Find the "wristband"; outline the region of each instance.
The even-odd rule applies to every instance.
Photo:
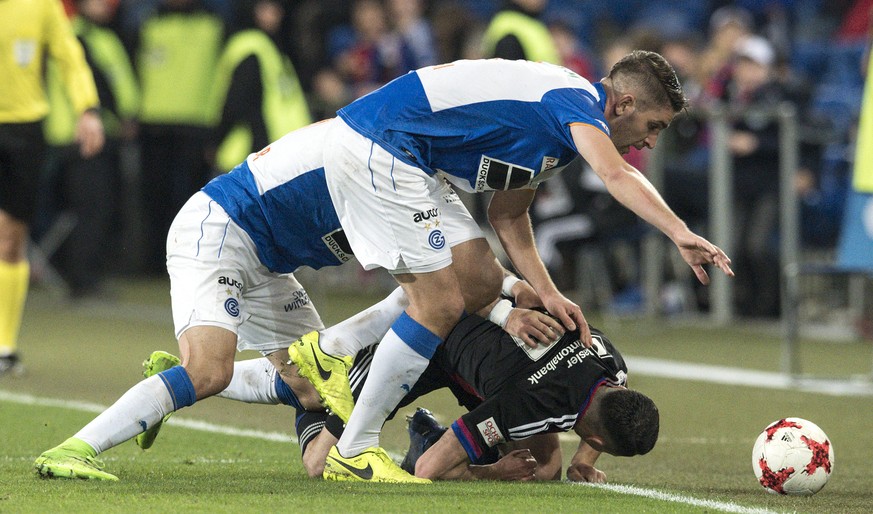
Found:
[[[512,291],[514,285],[522,281],[517,277],[511,274],[506,276],[503,280],[502,285],[502,294],[507,297],[514,298]]]
[[[489,314],[488,319],[502,328],[505,328],[506,323],[510,313],[513,308],[512,304],[509,300],[503,299],[496,304]]]

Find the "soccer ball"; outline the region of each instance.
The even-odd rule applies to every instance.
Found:
[[[789,495],[811,495],[816,493],[826,485],[834,465],[834,448],[826,435],[815,423],[799,418],[785,418],[770,424],[758,437],[754,445],[752,459],[754,473],[759,482],[768,492]]]

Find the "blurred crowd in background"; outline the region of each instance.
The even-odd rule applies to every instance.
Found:
[[[66,0],[65,7],[84,46],[98,86],[109,144],[99,156],[85,160],[71,147],[70,119],[59,119],[62,92],[57,92],[46,130],[53,151],[43,179],[43,202],[34,231],[34,251],[47,259],[42,274],[56,268],[74,298],[102,295],[105,276],[163,274],[166,230],[181,205],[207,181],[293,128],[334,116],[335,110],[398,76],[423,66],[461,59],[493,57],[550,61],[567,67],[594,82],[606,75],[614,62],[634,48],[661,52],[677,70],[692,107],[671,126],[662,195],[697,232],[706,235],[708,218],[707,184],[712,137],[701,114],[718,101],[746,114],[732,118],[728,144],[733,158],[737,244],[733,256],[737,273],[736,304],[740,316],[779,316],[778,223],[778,123],[742,107],[793,102],[799,112],[801,157],[795,185],[802,201],[803,241],[810,248],[834,246],[850,174],[855,132],[863,88],[863,68],[873,0],[550,0]],[[582,164],[542,186],[532,210],[538,247],[560,288],[584,288],[578,267],[586,260],[579,250],[592,244],[609,246],[604,255],[609,301],[632,308],[639,303],[638,243],[645,228],[604,191]],[[635,149],[626,159],[645,172],[651,151]],[[682,300],[706,310],[705,294]],[[471,209],[484,225],[482,206],[472,203]]]

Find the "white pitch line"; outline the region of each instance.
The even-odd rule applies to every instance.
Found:
[[[771,389],[790,390],[838,396],[873,396],[873,383],[869,380],[854,380],[796,377],[783,373],[761,371],[742,368],[729,367],[634,356],[627,356],[626,361],[631,375],[653,376],[658,377],[715,383],[727,385],[737,385]]]
[[[745,507],[726,502],[700,499],[665,492],[656,490],[615,484],[583,484],[590,486],[606,489],[614,492],[645,497],[668,502],[679,503],[726,512],[742,514],[777,514],[772,511]],[[264,440],[274,442],[298,444],[289,434],[248,429],[244,429],[202,421],[183,419],[175,417],[167,422],[172,425],[205,432]],[[10,392],[0,389],[0,401],[28,405],[61,408],[85,412],[98,413],[103,412],[107,407],[96,403],[36,397],[28,394]],[[567,482],[576,485],[584,485],[579,483]]]
[[[257,439],[276,442],[297,444],[297,441],[288,434],[284,433],[239,428],[202,421],[174,417],[166,423],[176,426],[212,433]],[[107,406],[88,402],[43,398],[21,393],[16,393],[0,390],[0,401],[29,405],[63,408],[85,412],[100,413],[107,409]]]
[[[596,484],[572,482],[567,482],[573,485],[581,485],[603,489],[622,494],[638,496],[667,502],[678,503],[724,512],[740,514],[777,514],[776,511],[761,508],[747,507],[728,502],[701,499],[688,496],[675,494],[657,490],[617,484]]]

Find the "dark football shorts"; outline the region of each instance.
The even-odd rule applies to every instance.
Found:
[[[35,213],[40,180],[46,148],[41,121],[31,123],[18,123],[0,124],[0,210],[29,225],[32,223]]]

